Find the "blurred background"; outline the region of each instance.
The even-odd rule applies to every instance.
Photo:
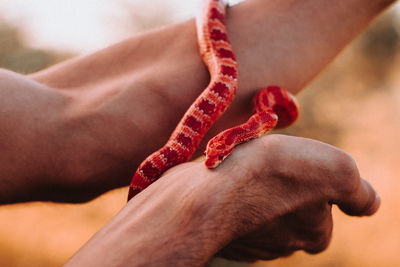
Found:
[[[218,260],[211,262],[212,266],[319,266],[323,267],[346,266],[400,266],[400,183],[399,179],[400,169],[400,54],[399,37],[400,29],[399,6],[394,6],[371,25],[366,32],[342,53],[332,65],[299,95],[302,116],[299,123],[283,133],[316,139],[336,146],[350,153],[356,160],[362,175],[373,184],[382,197],[382,205],[378,213],[370,218],[355,218],[345,216],[334,208],[334,229],[332,242],[327,251],[313,256],[299,252],[288,258],[267,262],[259,262],[252,265],[240,264]],[[71,57],[97,50],[139,32],[192,17],[195,13],[198,1],[160,0],[74,0],[66,1],[0,0],[0,67],[26,74],[36,71]],[[38,203],[4,206],[0,207],[0,266],[60,266],[125,205],[127,189],[118,189],[108,193],[89,203],[77,205]]]

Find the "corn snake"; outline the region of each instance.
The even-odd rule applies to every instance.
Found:
[[[189,161],[205,134],[217,119],[225,112],[232,102],[238,86],[238,64],[228,37],[225,23],[227,4],[226,0],[204,0],[204,6],[200,16],[196,19],[199,49],[202,58],[210,73],[211,79],[209,84],[188,109],[175,129],[167,142],[163,147],[146,158],[139,166],[133,177],[129,190],[128,201],[133,197],[159,178],[165,171],[176,165]],[[286,127],[290,125],[297,119],[299,111],[297,103],[293,95],[284,89],[277,86],[270,86],[260,90],[253,99],[254,113],[249,120],[241,125],[228,129],[218,134],[208,142],[205,154],[205,165],[209,168],[216,168],[233,150],[235,146],[248,140],[263,135],[275,127]]]

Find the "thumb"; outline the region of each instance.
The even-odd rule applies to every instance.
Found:
[[[343,198],[336,201],[335,202],[339,207],[342,211],[349,215],[358,216],[368,216],[372,215],[377,212],[381,203],[381,199],[380,197],[369,183],[365,180],[361,178],[359,185],[354,192],[343,197]]]

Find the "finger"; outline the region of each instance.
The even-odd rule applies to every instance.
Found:
[[[329,210],[329,215],[323,217],[322,221],[321,219],[321,224],[313,230],[312,229],[310,234],[311,238],[306,242],[305,251],[310,254],[316,254],[326,250],[330,243],[332,237],[333,223],[332,217],[330,209]]]
[[[342,211],[349,215],[358,216],[368,216],[372,215],[378,211],[381,201],[380,197],[370,184],[364,179],[360,178],[360,183],[345,196],[337,200],[335,204],[337,204]]]
[[[301,248],[292,248],[287,247],[277,248],[265,248],[259,247],[261,248],[252,247],[241,245],[237,245],[233,246],[226,247],[216,255],[230,260],[239,261],[254,262],[260,260],[271,260],[283,257],[289,256]]]

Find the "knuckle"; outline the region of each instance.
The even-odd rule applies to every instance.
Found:
[[[330,243],[331,239],[331,232],[325,232],[322,234],[318,235],[316,239],[305,249],[306,252],[312,254],[316,254],[322,252],[327,249]]]
[[[343,175],[350,176],[354,176],[358,175],[358,170],[357,165],[353,157],[352,157],[347,153],[343,151],[340,151],[340,154],[339,152],[336,159],[338,168],[342,173]]]
[[[321,252],[327,249],[329,245],[332,238],[333,225],[332,218],[330,215],[327,220],[318,227],[314,228],[312,232],[311,237],[308,241],[306,246],[305,247],[305,251],[311,254],[316,254]]]
[[[339,183],[336,187],[340,191],[341,195],[346,195],[354,193],[358,188],[360,184],[360,175],[355,161],[350,155],[343,151],[339,151],[334,159],[335,165],[334,167],[335,171],[335,175]]]

